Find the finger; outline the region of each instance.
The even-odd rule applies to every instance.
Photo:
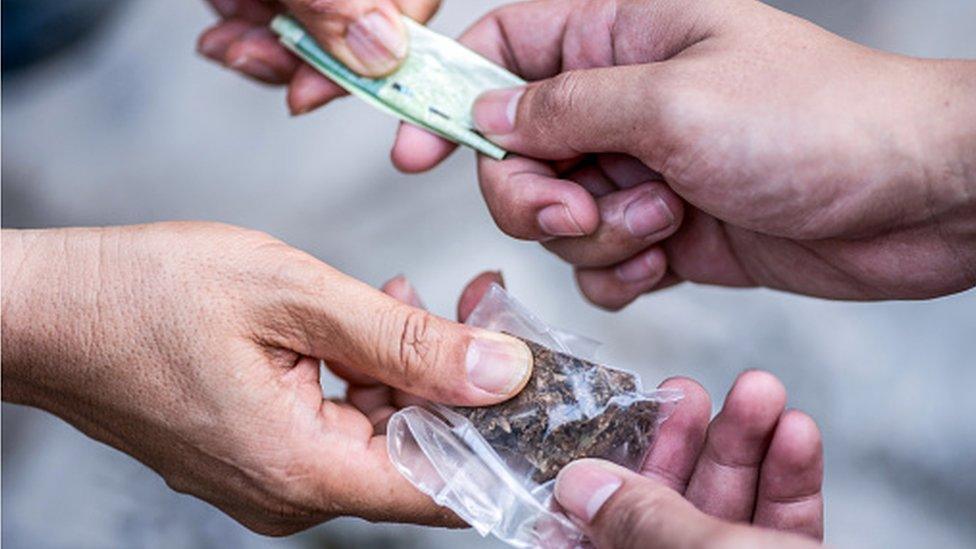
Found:
[[[728,524],[702,513],[676,492],[655,481],[608,462],[591,459],[584,459],[569,464],[557,476],[554,494],[559,504],[579,524],[596,547],[617,549],[644,548],[765,547],[790,548],[807,548],[819,546],[804,538],[760,528]]]
[[[512,337],[455,323],[435,316],[422,309],[407,305],[320,264],[312,270],[282,274],[274,314],[269,316],[272,334],[285,340],[279,344],[303,354],[350,366],[383,383],[422,397],[447,404],[477,406],[497,403],[513,396],[525,385],[531,372],[532,354],[524,343]]]
[[[398,275],[381,286],[381,291],[394,298],[402,302],[417,308],[426,308],[419,296],[416,290],[406,277],[402,275]]]
[[[307,64],[300,64],[295,71],[289,86],[287,101],[290,113],[295,116],[307,113],[328,103],[334,99],[348,95],[344,89],[318,72]]]
[[[290,10],[320,45],[354,72],[371,77],[380,77],[393,72],[405,58],[408,50],[408,36],[397,6],[389,0],[283,0]]]
[[[564,260],[577,267],[604,267],[616,264],[629,258],[673,234],[680,225],[683,213],[683,202],[665,183],[653,182],[614,192],[602,197],[597,201],[601,223],[594,233],[582,237],[554,239],[543,244],[546,248]]]
[[[424,307],[415,289],[403,275],[398,275],[381,286],[381,291],[399,301],[420,308]],[[372,389],[381,384],[375,379],[352,367],[333,362],[326,366],[337,376],[348,383],[353,388]]]
[[[299,61],[280,45],[273,32],[265,26],[250,29],[227,47],[224,61],[225,65],[257,80],[271,84],[284,84],[290,81],[299,65]]]
[[[557,177],[553,169],[545,164],[531,159],[515,156],[500,161],[479,157],[479,184],[493,219],[502,231],[516,238],[538,240],[545,240],[560,236],[580,236],[593,233],[599,225],[599,211],[593,196],[578,184]]]
[[[375,521],[390,521],[459,526],[457,518],[447,510],[438,506],[427,496],[418,491],[394,466],[388,457],[386,436],[372,436],[373,428],[368,419],[354,408],[325,400],[317,416],[322,424],[322,435],[311,440],[302,440],[294,450],[305,452],[300,463],[304,468],[303,479],[316,508],[332,510],[335,514],[356,516]]]
[[[604,268],[585,268],[577,269],[575,274],[578,287],[585,297],[597,306],[610,310],[619,310],[641,295],[655,289],[663,282],[667,272],[667,259],[661,247],[655,246],[640,253],[616,266]]]
[[[575,167],[565,178],[574,182],[581,186],[589,193],[597,198],[603,197],[619,190],[617,186],[606,175],[600,168],[600,167],[592,162],[587,162],[582,165]]]
[[[755,507],[760,468],[785,405],[786,393],[780,381],[774,375],[761,371],[749,371],[740,375],[728,394],[722,409],[709,427],[704,449],[684,495],[701,510],[711,515],[733,521],[746,522],[751,521]]]
[[[596,547],[617,549],[653,547],[698,547],[708,540],[715,541],[715,533],[722,528],[720,522],[701,513],[675,491],[657,482],[605,461],[590,459],[584,459],[569,464],[561,470],[557,477],[554,493],[556,499],[563,509],[580,524]]]
[[[392,408],[392,389],[387,386],[378,384],[370,386],[351,386],[346,393],[346,400],[358,410],[369,418],[371,423],[375,425],[375,421],[370,415],[383,408]]]
[[[398,7],[403,14],[418,22],[425,23],[430,20],[440,7],[441,0],[395,0]]]
[[[470,315],[481,301],[487,291],[491,288],[492,284],[496,284],[504,288],[505,284],[501,272],[497,271],[490,271],[481,273],[469,282],[463,290],[457,306],[457,317],[460,322],[465,322]]]
[[[713,34],[726,15],[715,6],[670,2],[620,2],[616,0],[597,0],[589,2],[521,2],[501,7],[486,15],[462,35],[460,41],[484,56],[529,80],[546,79],[568,70],[656,62],[670,58],[690,45],[698,43]]]
[[[666,93],[669,89],[668,74],[661,64],[645,64],[564,72],[552,78],[521,87],[488,91],[476,100],[472,112],[476,127],[492,141],[509,151],[531,157],[553,160],[568,159],[583,153],[626,153],[636,155],[654,147],[661,137],[669,135],[667,108],[671,106]]]
[[[780,419],[761,469],[757,500],[753,521],[757,525],[806,535],[819,540],[823,539],[823,498],[822,493],[823,471],[823,455],[821,434],[815,422],[801,411],[787,410]]]
[[[270,21],[277,11],[275,4],[261,0],[208,0],[208,2],[221,17],[226,20],[235,19],[258,25],[266,25]]]
[[[663,389],[679,389],[683,396],[674,409],[671,415],[659,428],[651,448],[641,469],[642,474],[659,482],[679,493],[684,493],[704,443],[706,431],[711,414],[711,402],[707,391],[697,382],[688,378],[678,377],[668,379],[659,386]]]
[[[599,168],[613,184],[622,189],[627,189],[649,181],[664,181],[663,176],[648,167],[638,159],[632,156],[617,154],[603,154],[596,157]]]
[[[253,24],[240,20],[231,20],[229,21],[222,21],[205,30],[198,39],[197,50],[200,54],[218,63],[225,64],[227,50],[231,45],[239,40],[243,35],[257,27]]]
[[[391,153],[391,160],[396,168],[405,173],[419,173],[431,169],[448,156],[457,148],[455,144],[428,131],[408,123],[400,122],[394,144]]]

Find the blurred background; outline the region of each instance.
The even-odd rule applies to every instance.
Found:
[[[641,372],[649,383],[677,373],[700,379],[718,403],[737,373],[746,368],[766,368],[782,378],[790,391],[790,404],[812,414],[825,432],[827,541],[839,547],[973,547],[976,540],[976,291],[923,303],[833,303],[761,290],[734,291],[686,285],[643,299],[617,315],[598,311],[578,297],[568,268],[536,246],[511,240],[495,229],[477,191],[471,152],[463,152],[432,173],[409,177],[396,173],[386,160],[396,122],[353,99],[296,120],[287,116],[282,91],[251,84],[195,55],[195,36],[215,19],[202,1],[7,0],[3,2],[2,220],[4,228],[118,224],[180,219],[216,220],[264,230],[376,286],[401,271],[415,283],[434,312],[451,315],[457,293],[470,276],[486,268],[502,268],[512,291],[550,323],[604,341],[604,361]],[[126,547],[498,547],[474,533],[337,520],[288,539],[268,539],[252,534],[202,502],[170,492],[160,478],[127,456],[88,439],[60,420],[36,411],[4,404],[2,411],[2,542],[7,548]],[[783,0],[772,3],[850,38],[875,47],[919,56],[976,57],[976,4],[971,0]],[[432,27],[453,36],[499,1],[447,0]]]

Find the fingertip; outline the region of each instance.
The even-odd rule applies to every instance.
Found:
[[[659,246],[655,246],[618,265],[605,268],[577,268],[576,273],[576,281],[581,292],[592,304],[610,311],[617,311],[628,305],[640,296],[656,288],[667,273],[667,256]]]
[[[301,64],[296,70],[291,80],[287,96],[287,103],[290,113],[294,116],[302,115],[327,104],[334,99],[346,95],[346,91],[338,85],[305,64]]]
[[[748,370],[739,374],[726,399],[725,407],[734,409],[747,416],[759,415],[765,417],[773,413],[778,417],[784,411],[787,395],[785,387],[779,379],[771,373],[763,370]]]
[[[457,317],[460,322],[465,322],[483,298],[485,293],[489,290],[492,284],[497,284],[502,287],[506,286],[501,271],[489,271],[480,273],[467,284],[460,297],[457,308]]]
[[[682,391],[683,397],[676,404],[669,418],[660,427],[642,466],[641,474],[659,481],[683,494],[694,468],[704,442],[711,413],[711,402],[708,393],[698,382],[686,377],[673,377],[664,381],[658,388]]]
[[[275,84],[283,84],[289,82],[298,66],[298,61],[279,44],[268,29],[260,27],[248,31],[227,47],[224,61],[226,65],[246,75],[266,83]]]
[[[660,389],[674,389],[678,390],[683,394],[677,409],[682,411],[682,413],[699,420],[703,418],[706,423],[710,419],[711,413],[711,399],[707,390],[696,380],[683,376],[675,376],[666,379],[659,386]]]
[[[447,403],[465,406],[481,406],[495,404],[502,402],[515,396],[523,389],[530,379],[533,367],[534,357],[526,342],[510,335],[477,328],[470,328],[472,336],[468,342],[465,357],[465,368],[467,375],[467,386],[458,396],[458,400]]]
[[[196,48],[197,52],[211,60],[224,64],[228,48],[243,35],[254,27],[244,21],[222,21],[210,27],[200,34],[197,41]]]
[[[399,274],[384,283],[381,287],[381,291],[392,297],[398,298],[405,294],[405,288],[408,283],[404,275],[403,274]]]
[[[410,174],[423,172],[431,169],[445,159],[455,149],[456,145],[430,132],[408,123],[401,123],[398,128],[396,138],[391,153],[391,160],[395,168],[402,172]]]
[[[791,409],[785,411],[780,418],[767,458],[776,464],[776,468],[781,470],[781,474],[798,474],[816,467],[822,460],[822,434],[814,419],[800,410]]]
[[[385,283],[381,288],[383,292],[400,301],[419,308],[425,308],[416,290],[406,277],[400,274]]]

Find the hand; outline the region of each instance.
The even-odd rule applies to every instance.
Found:
[[[363,391],[351,388],[348,402],[323,399],[319,381],[320,359],[343,375],[372,379],[416,396],[453,404],[484,405],[501,401],[520,391],[531,369],[531,354],[522,341],[451,322],[391,298],[266,235],[217,224],[184,223],[114,228],[3,232],[2,329],[2,399],[50,410],[90,436],[130,454],[158,472],[172,488],[205,499],[255,531],[274,535],[294,532],[335,516],[352,515],[370,519],[452,524],[458,520],[415,490],[388,461],[384,437],[374,429],[384,410],[365,405]]]
[[[803,412],[785,409],[786,391],[777,378],[763,371],[748,371],[740,375],[726,397],[722,410],[710,423],[711,401],[703,387],[692,379],[677,377],[665,381],[660,387],[681,390],[684,396],[659,431],[639,474],[596,460],[583,460],[566,467],[558,477],[555,495],[560,503],[600,547],[663,547],[704,546],[727,540],[745,546],[814,545],[800,536],[785,536],[772,529],[821,541],[823,534],[823,457],[821,437],[817,424]],[[500,273],[483,273],[468,284],[458,303],[458,319],[464,321],[493,282],[504,285]],[[395,279],[383,289],[404,301],[420,304],[418,296],[404,279]],[[374,408],[380,401],[391,413],[398,400],[389,396],[372,401]],[[375,383],[372,390],[382,393],[382,387]],[[744,523],[762,528],[746,528]]]
[[[695,382],[682,378],[670,379],[662,385],[680,389],[686,393],[672,417],[664,423],[640,474],[600,460],[580,460],[565,467],[558,476],[554,495],[559,503],[599,548],[656,547],[663,548],[694,547],[810,547],[823,538],[823,503],[821,490],[823,471],[821,438],[816,424],[802,412],[784,409],[785,391],[777,379],[766,372],[752,371],[741,374],[727,396],[722,410],[709,425],[710,404],[707,393]]]
[[[394,71],[404,59],[408,50],[408,37],[399,17],[400,12],[420,22],[429,21],[439,6],[441,0],[280,0],[208,0],[220,16],[222,21],[203,32],[198,41],[198,50],[206,57],[264,83],[289,85],[288,102],[290,111],[296,115],[308,112],[346,94],[342,88],[299,60],[281,45],[267,26],[276,13],[288,10],[300,21],[324,48],[354,71],[365,76],[382,76]]]
[[[811,295],[847,299],[924,298],[956,292],[976,284],[976,88],[976,62],[920,60],[870,50],[758,2],[746,0],[694,2],[611,0],[588,2],[545,0],[504,7],[488,15],[463,35],[462,42],[535,82],[524,89],[489,92],[473,108],[477,124],[491,139],[519,155],[500,162],[479,158],[480,183],[488,205],[501,230],[518,238],[535,239],[576,267],[579,286],[589,299],[608,308],[620,308],[641,294],[682,281],[733,286],[765,286]],[[408,172],[429,169],[453,148],[416,128],[403,126],[392,154],[397,165]]]

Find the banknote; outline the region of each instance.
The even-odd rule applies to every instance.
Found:
[[[374,79],[360,76],[323,50],[298,22],[286,14],[273,19],[271,27],[285,47],[348,91],[387,113],[433,132],[449,140],[472,148],[494,159],[503,159],[507,152],[475,130],[471,115],[471,107],[478,95],[487,90],[520,86],[526,82],[522,79],[449,38],[439,34],[406,17],[404,23],[410,36],[410,50],[401,67],[389,76]]]

